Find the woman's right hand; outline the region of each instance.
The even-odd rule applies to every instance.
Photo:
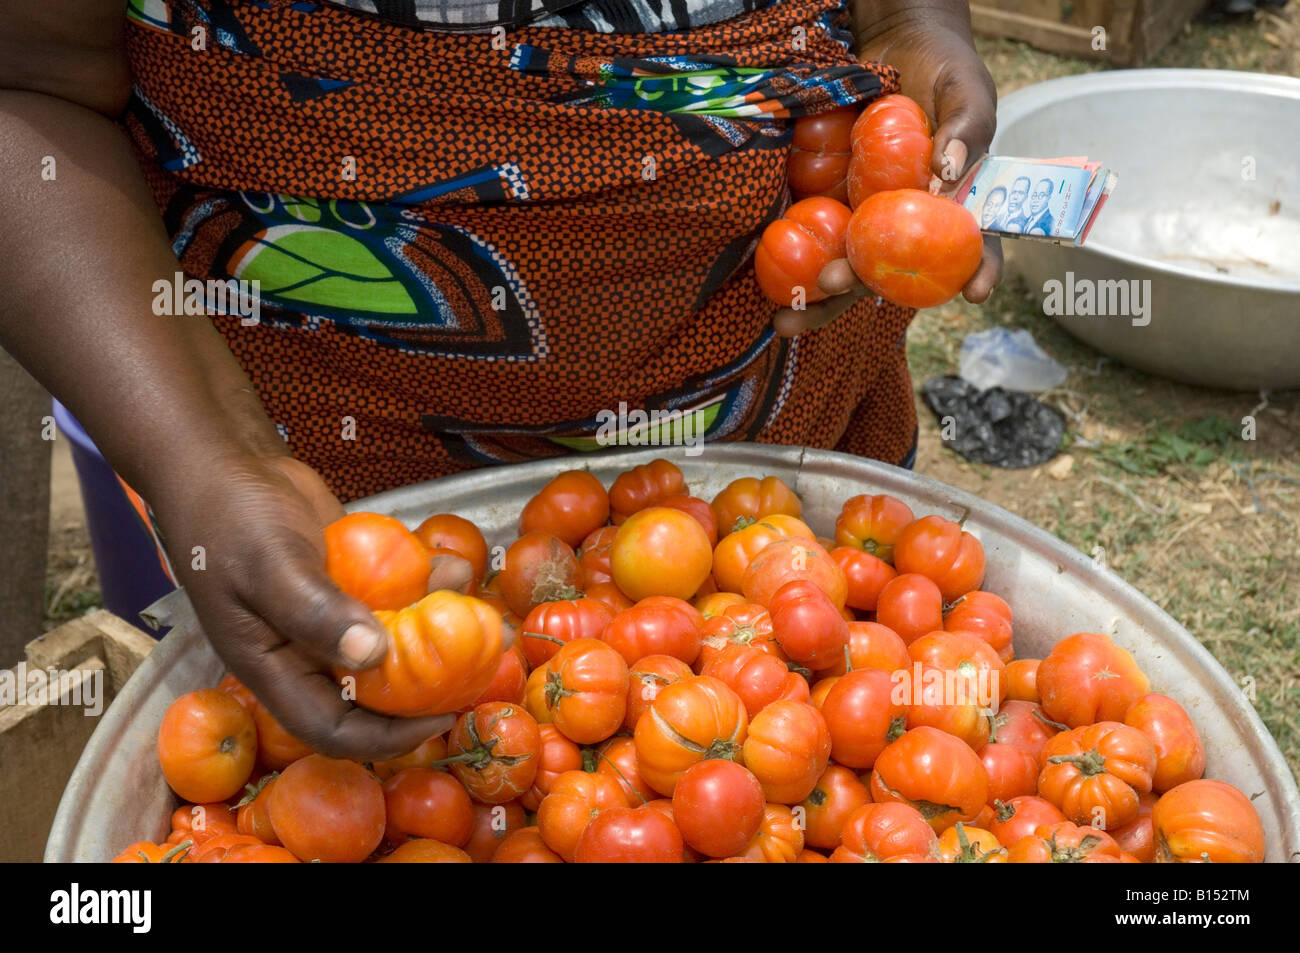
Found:
[[[325,573],[324,527],[344,514],[342,506],[314,470],[288,456],[239,455],[209,464],[199,479],[192,477],[152,501],[173,566],[189,595],[209,641],[230,670],[253,691],[289,732],[322,754],[364,760],[399,756],[450,727],[455,717],[387,718],[349,704],[327,669],[332,664],[361,669],[379,664],[387,650],[387,636],[366,605],[340,591]],[[432,588],[460,588],[468,581],[469,563],[454,556],[435,561]]]

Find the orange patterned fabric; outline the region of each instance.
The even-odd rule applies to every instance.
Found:
[[[916,421],[901,342],[912,311],[866,300],[826,327],[786,342],[772,335],[772,306],[758,292],[750,258],[759,233],[789,202],[784,178],[791,117],[867,100],[898,88],[892,68],[859,65],[848,51],[835,0],[786,0],[734,20],[678,34],[612,35],[553,29],[513,30],[506,39],[413,30],[310,1],[206,2],[132,6],[127,40],[137,88],[126,122],[187,275],[260,282],[261,321],[251,327],[234,315],[213,317],[297,457],[318,469],[343,500],[473,467],[589,448],[601,413],[620,407],[693,412],[710,441],[743,439],[844,449],[897,464],[913,447]],[[195,50],[195,27],[211,41]]]

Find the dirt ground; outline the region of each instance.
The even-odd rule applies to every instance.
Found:
[[[1071,370],[1065,385],[1044,398],[1065,413],[1068,422],[1067,447],[1049,466],[1012,472],[968,464],[942,446],[934,418],[917,398],[922,431],[917,470],[984,497],[1055,533],[1087,554],[1103,546],[1108,565],[1180,621],[1216,655],[1237,680],[1253,680],[1258,710],[1296,771],[1300,764],[1300,524],[1300,393],[1257,395],[1213,392],[1166,382],[1116,365],[1068,336],[1042,315],[1025,289],[1007,285],[981,308],[959,302],[920,313],[908,338],[916,387],[931,375],[956,372],[960,343],[966,333],[997,325],[1029,328],[1042,347]],[[1241,21],[1193,24],[1161,54],[1155,66],[1224,68],[1300,74],[1300,17],[1291,4],[1288,17],[1270,13]],[[99,604],[98,586],[66,441],[56,441],[46,626],[50,628]],[[1031,82],[1101,68],[1095,63],[1042,53],[1020,43],[980,39],[979,46],[1003,95]],[[1252,412],[1259,420],[1257,441],[1240,440],[1240,419]]]

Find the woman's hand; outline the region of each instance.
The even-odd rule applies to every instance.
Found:
[[[854,15],[859,60],[884,62],[900,69],[902,92],[916,101],[935,122],[932,192],[949,191],[966,171],[971,161],[986,153],[996,127],[996,88],[972,42],[967,3],[956,0],[926,4],[880,0],[855,0]],[[846,259],[829,263],[820,274],[817,285],[832,297],[801,310],[781,308],[773,321],[777,334],[787,337],[817,328],[838,316],[869,291],[853,274]],[[963,290],[963,296],[973,304],[985,301],[1001,278],[1003,263],[1000,240],[985,235],[981,264]]]
[[[323,528],[345,511],[315,471],[290,457],[247,455],[221,461],[196,485],[194,480],[153,502],[173,564],[218,655],[294,736],[324,754],[361,760],[398,756],[452,726],[454,715],[426,718],[387,718],[352,706],[326,670],[329,663],[360,669],[377,665],[387,651],[387,636],[366,605],[342,593],[326,575]],[[434,565],[432,588],[463,588],[471,573],[465,560],[446,556]],[[202,547],[202,562],[195,557],[194,547]]]

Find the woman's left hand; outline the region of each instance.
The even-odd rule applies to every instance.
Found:
[[[972,161],[986,153],[996,127],[996,87],[972,43],[967,3],[954,0],[922,7],[909,3],[890,3],[879,0],[856,0],[856,10],[876,13],[875,22],[865,22],[861,12],[855,12],[858,59],[886,63],[900,70],[902,92],[916,101],[935,122],[931,191],[947,191],[956,184]],[[801,310],[781,308],[772,321],[779,336],[791,336],[826,324],[870,292],[856,277],[845,259],[830,262],[819,276],[818,285],[832,297]],[[973,304],[985,301],[1001,278],[1003,263],[1000,240],[986,235],[981,264],[963,290],[963,296]]]

